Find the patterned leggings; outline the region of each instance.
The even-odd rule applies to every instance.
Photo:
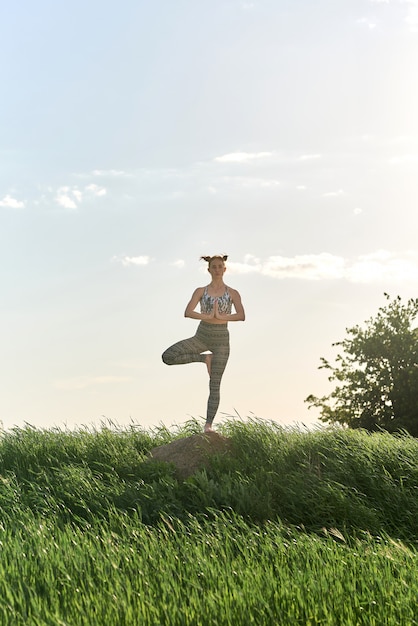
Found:
[[[211,425],[213,421],[219,405],[220,399],[220,384],[229,356],[229,332],[226,324],[210,324],[202,321],[199,325],[196,334],[191,338],[179,341],[167,349],[162,355],[162,359],[165,364],[170,365],[185,364],[195,362],[205,362],[206,356],[203,352],[208,351],[212,352],[211,371],[209,386],[209,396],[207,406],[207,413],[206,424]]]

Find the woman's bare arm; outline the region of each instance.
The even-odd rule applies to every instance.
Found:
[[[215,305],[215,318],[226,322],[231,321],[245,321],[245,313],[244,308],[242,304],[241,297],[238,291],[228,287],[235,310],[235,313],[227,314],[223,314],[218,311],[218,304],[216,300]]]
[[[193,294],[190,300],[185,309],[184,316],[189,318],[201,320],[206,321],[204,320],[209,320],[213,319],[215,315],[214,312],[207,314],[197,312],[195,309],[199,302],[202,296],[204,291],[204,287],[196,289]]]

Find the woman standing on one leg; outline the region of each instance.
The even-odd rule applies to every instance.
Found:
[[[216,255],[211,257],[200,257],[208,263],[208,269],[212,280],[208,286],[196,288],[186,308],[184,315],[189,318],[201,320],[196,333],[193,337],[178,342],[166,350],[162,356],[164,363],[171,365],[201,362],[206,364],[209,375],[209,394],[204,432],[212,432],[212,424],[220,402],[220,384],[229,356],[229,340],[228,321],[245,321],[245,314],[240,295],[238,291],[225,285],[223,278],[226,268],[225,263],[227,256]],[[200,312],[194,311],[200,302]],[[236,313],[231,313],[233,305]]]

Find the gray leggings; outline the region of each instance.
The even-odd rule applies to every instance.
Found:
[[[185,364],[195,362],[205,362],[206,356],[203,352],[208,351],[212,352],[211,371],[209,386],[209,396],[207,406],[207,414],[206,423],[211,425],[219,406],[220,398],[220,384],[229,356],[229,332],[226,324],[211,324],[201,321],[198,327],[196,334],[191,338],[179,341],[167,349],[162,355],[162,359],[165,364],[170,365]]]

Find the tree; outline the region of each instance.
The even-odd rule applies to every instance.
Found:
[[[344,340],[333,344],[341,349],[333,365],[322,357],[320,367],[330,371],[329,380],[338,384],[329,395],[319,398],[311,395],[306,398],[310,408],[315,407],[321,410],[319,419],[324,422],[342,424],[354,428],[364,428],[371,431],[382,429],[392,432],[404,429],[414,436],[418,437],[418,329],[411,326],[418,313],[418,299],[411,299],[404,305],[399,296],[391,300],[390,296],[385,293],[388,304],[379,309],[377,315],[365,322],[365,327],[356,326],[346,329],[348,336]]]

